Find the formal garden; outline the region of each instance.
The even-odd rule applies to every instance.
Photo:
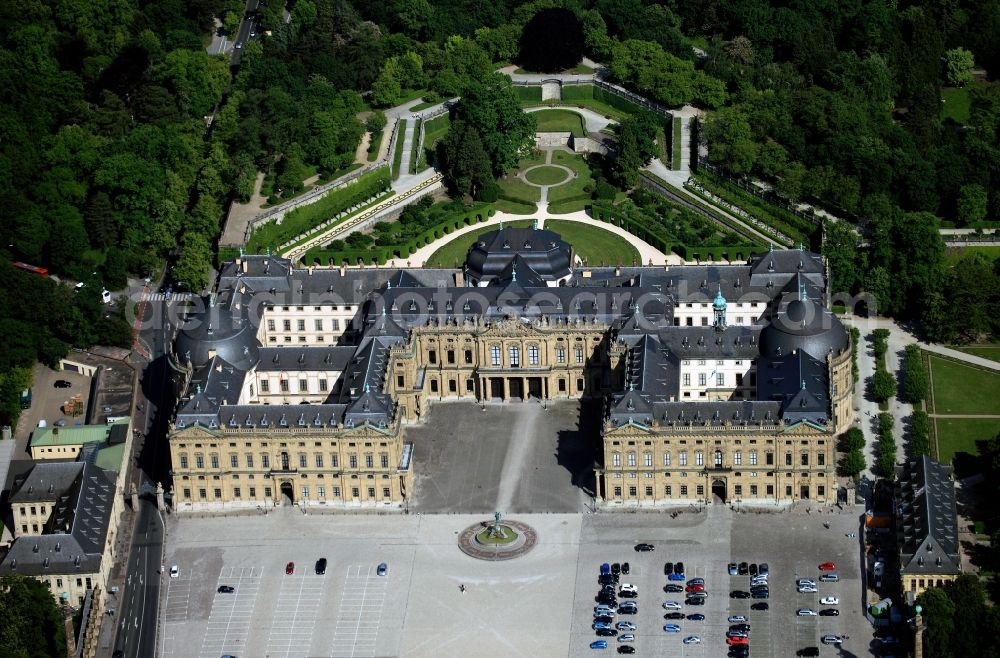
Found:
[[[995,394],[1000,388],[1000,372],[990,370],[935,354],[925,352],[924,356],[931,383],[931,394],[927,401],[927,410],[930,415],[936,440],[936,453],[939,460],[946,463],[956,459],[959,466],[969,466],[969,460],[979,454],[977,442],[988,440],[1000,433],[1000,398]]]

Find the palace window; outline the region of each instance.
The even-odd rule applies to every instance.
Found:
[[[491,364],[494,366],[501,366],[501,349],[499,345],[494,345],[490,347],[491,355]]]
[[[464,350],[464,359],[466,364],[472,364],[473,362],[473,354],[472,350]]]
[[[808,466],[809,462],[809,457],[808,453],[801,453],[800,457],[801,465],[806,466]]]
[[[275,331],[275,323],[273,319],[268,319],[267,324],[268,331],[273,332]]]
[[[194,468],[205,468],[205,455],[194,455]]]
[[[621,465],[621,455],[619,452],[615,452],[614,454],[613,452],[612,460],[613,466],[618,467],[622,466]]]
[[[265,469],[269,468],[269,455],[267,454],[261,454],[261,458],[262,468],[266,468]]]
[[[716,450],[714,454],[714,462],[715,466],[722,466],[723,460],[723,456],[721,450]]]
[[[339,462],[338,455],[336,454],[331,454],[331,467],[334,468],[338,468]]]
[[[289,390],[289,385],[288,380],[284,379],[281,379],[279,383],[280,388],[281,392],[283,392],[287,393]]]
[[[696,490],[697,496],[702,497],[703,497],[705,492],[704,485],[697,485]]]
[[[319,379],[319,389],[322,393],[323,392],[327,391],[328,381],[328,380],[324,378],[320,378],[322,379]]]
[[[528,347],[529,365],[539,365],[539,347],[536,345],[529,345]]]
[[[697,451],[695,455],[696,457],[696,466],[700,466],[704,465],[704,453],[701,451]]]
[[[352,470],[357,468],[357,456],[353,454],[349,456],[349,466]]]
[[[818,453],[817,458],[817,462],[819,466],[824,466],[825,464],[825,454],[821,452],[822,453]]]
[[[518,346],[510,346],[508,349],[509,364],[511,368],[515,368],[519,367],[520,363],[520,352]]]
[[[286,332],[291,330],[291,321],[288,319],[284,320],[283,321],[283,328]]]
[[[368,454],[365,455],[366,468],[370,469],[374,467],[374,463],[373,456],[374,455]]]
[[[297,321],[297,325],[298,331],[305,331],[305,321],[304,319],[300,319]]]
[[[672,489],[671,485],[665,485],[664,488],[664,494],[667,498],[668,497],[672,496]]]
[[[690,385],[691,380],[690,373],[684,373],[683,376],[683,386],[687,387],[691,386]]]
[[[180,465],[182,469],[187,469],[188,467],[188,458],[186,454],[181,454],[180,457]],[[23,513],[23,508],[22,510],[22,515]]]
[[[636,464],[636,453],[630,451],[627,455],[627,465],[633,468]]]
[[[316,468],[323,468],[324,464],[323,454],[316,454],[315,457],[315,464]]]
[[[388,468],[389,466],[389,458],[387,454],[383,454],[380,456],[381,462],[381,467],[384,468]]]
[[[671,464],[671,453],[669,452],[664,452],[663,455],[663,465],[666,466],[670,466]]]
[[[679,465],[684,466],[688,465],[687,464],[687,453],[685,452],[680,452],[679,455]]]
[[[688,486],[686,485],[681,485],[680,488],[680,495],[684,497],[688,496]]]
[[[720,387],[724,386],[725,384],[724,385],[725,378],[724,373],[717,373],[716,378],[716,385]]]
[[[317,494],[319,499],[325,499],[325,486],[318,486],[317,489]]]
[[[447,363],[450,364],[454,364],[455,362],[455,351],[453,350],[447,350]]]
[[[231,467],[233,468],[237,468],[238,466],[238,455],[234,454],[231,454],[230,459]]]
[[[738,466],[742,464],[742,454],[739,450],[734,453],[734,465]]]
[[[645,452],[644,455],[644,465],[647,467],[651,467],[653,464],[653,457],[651,452]]]
[[[307,455],[303,454],[299,454],[299,467],[302,468],[306,468],[307,466]]]
[[[584,353],[582,348],[578,347],[575,350],[575,360],[578,365],[584,363]]]
[[[556,347],[556,357],[557,363],[561,364],[565,363],[565,347]]]
[[[756,450],[751,450],[749,453],[750,464],[753,465],[757,465],[758,456]]]
[[[269,379],[261,379],[259,383],[261,393],[269,393]]]

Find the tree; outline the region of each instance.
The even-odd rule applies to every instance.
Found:
[[[865,470],[866,466],[865,458],[860,450],[852,450],[845,455],[841,464],[841,469],[844,475],[849,477],[856,478],[859,474]]]
[[[841,450],[845,452],[849,452],[863,449],[866,444],[864,435],[861,429],[856,427],[852,427],[845,432],[841,438]]]
[[[915,345],[908,345],[905,349],[905,378],[903,387],[904,397],[911,404],[919,404],[927,397],[929,382],[928,375],[919,348]]]
[[[480,197],[483,191],[491,187],[494,182],[490,160],[477,130],[463,121],[454,121],[445,137],[438,144],[438,159],[445,178],[445,182],[453,196],[465,196]]]
[[[522,110],[509,78],[503,74],[492,73],[482,82],[472,82],[460,101],[453,110],[453,121],[460,120],[476,130],[489,157],[494,175],[501,175],[515,166],[522,155],[533,147],[536,119]]]
[[[828,260],[830,275],[830,290],[835,294],[842,293],[853,294],[860,285],[860,274],[858,266],[859,244],[860,238],[853,228],[848,223],[841,221],[826,221],[824,225],[824,239],[821,250]]]
[[[572,11],[557,6],[537,12],[525,25],[521,35],[519,60],[522,66],[530,71],[537,71],[543,73],[554,73],[575,67],[583,55],[583,28],[580,21]]]
[[[960,225],[967,226],[985,219],[987,213],[988,197],[985,188],[978,184],[970,184],[961,186],[956,204],[956,219]]]
[[[923,636],[923,650],[925,655],[946,657],[952,655],[952,638],[954,631],[955,606],[943,589],[933,587],[927,589],[917,597],[917,602],[922,608],[922,614],[926,627]]]
[[[8,574],[0,578],[0,642],[4,656],[30,657],[41,656],[65,658],[66,654],[65,628],[62,617],[50,590],[38,580],[17,574]]]
[[[960,47],[945,51],[944,55],[946,68],[946,79],[949,85],[961,87],[971,83],[972,81],[972,71],[975,67],[973,53]]]
[[[372,85],[372,99],[376,105],[384,107],[395,105],[402,93],[401,75],[401,69],[398,58],[388,58],[383,66],[378,77]]]
[[[911,419],[910,438],[910,451],[911,457],[918,457],[930,454],[930,426],[929,417],[927,413],[921,410],[915,410]]]
[[[656,135],[658,119],[648,111],[624,118],[615,128],[618,138],[618,152],[611,170],[622,188],[630,188],[638,184],[639,169],[645,166],[657,153],[654,137]]]
[[[872,390],[874,399],[880,403],[888,401],[896,392],[896,381],[893,375],[884,369],[877,369],[873,378],[873,386]]]

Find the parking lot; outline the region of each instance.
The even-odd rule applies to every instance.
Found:
[[[40,420],[45,420],[50,426],[57,422],[64,422],[67,426],[82,425],[85,421],[90,389],[91,378],[74,372],[56,371],[37,363],[33,369],[32,404],[29,409],[22,411],[17,424],[14,437],[17,442],[15,459],[28,459],[28,443],[30,435],[37,427]],[[83,405],[80,416],[74,416],[64,413],[63,406],[78,394]],[[56,381],[65,381],[71,385],[66,388],[55,388]]]
[[[482,562],[464,555],[455,544],[459,530],[486,517],[475,515],[304,515],[293,507],[246,517],[170,519],[165,564],[180,566],[180,578],[167,579],[160,629],[163,656],[402,656],[593,656],[589,644],[597,638],[591,627],[600,564],[629,561],[632,572],[621,581],[637,584],[639,614],[620,616],[636,623],[636,654],[712,658],[726,655],[725,633],[729,614],[746,614],[751,626],[751,655],[787,658],[804,646],[821,646],[821,656],[867,656],[872,631],[862,615],[857,541],[844,536],[856,528],[859,507],[838,514],[774,513],[737,513],[722,505],[676,515],[664,513],[515,515],[538,531],[538,545],[523,557],[503,563]],[[705,621],[678,621],[682,632],[665,634],[662,603],[669,598],[684,602],[684,596],[665,594],[664,561],[684,561],[687,578],[704,577],[709,594],[706,605],[682,611],[705,613]],[[749,577],[730,577],[728,562],[768,562],[771,587],[769,611],[750,611],[751,600],[730,600],[731,589],[748,589]],[[819,578],[818,563],[835,560],[840,583],[820,583],[816,594],[798,594],[794,585],[797,577]],[[798,607],[820,608],[818,598],[829,595],[840,598],[840,617],[796,617]],[[849,636],[841,650],[819,644],[820,635],[829,632]],[[316,575],[313,565],[320,556],[329,559],[326,575]],[[655,544],[654,552],[635,553],[634,544],[645,541]],[[374,574],[380,561],[390,565],[387,577]],[[699,635],[702,644],[683,645],[686,636]],[[219,584],[235,587],[233,594],[217,594]],[[295,574],[285,575],[286,562],[295,561]],[[609,638],[609,655],[617,648],[614,638]]]

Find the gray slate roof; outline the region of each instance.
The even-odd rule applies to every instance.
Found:
[[[952,467],[935,461],[926,455],[897,466],[897,495],[900,500],[897,516],[897,527],[901,530],[900,553],[901,571],[904,575],[925,574],[961,574],[961,561],[959,550],[957,511],[954,484],[951,478]]]

